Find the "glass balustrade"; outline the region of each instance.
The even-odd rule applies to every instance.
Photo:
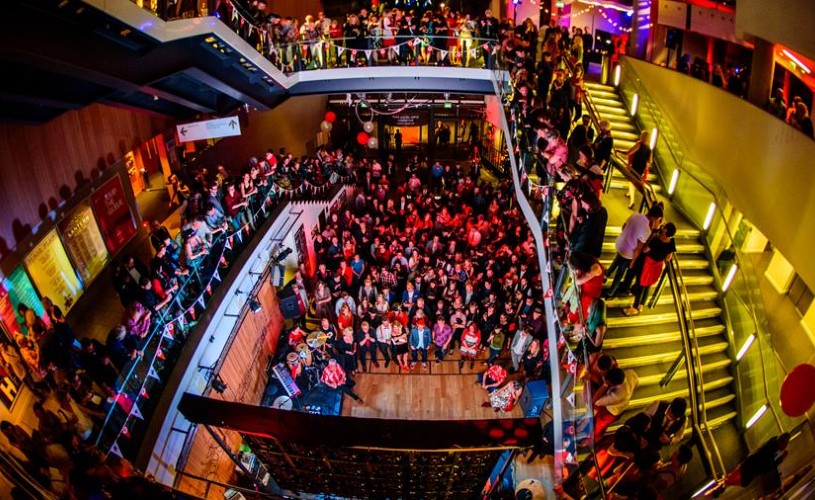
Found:
[[[724,191],[687,156],[689,149],[682,139],[680,131],[662,111],[658,103],[637,77],[635,70],[623,58],[622,67],[621,95],[629,106],[636,95],[639,103],[636,118],[643,129],[657,127],[658,138],[655,150],[656,165],[663,188],[673,203],[701,232],[708,251],[728,328],[731,356],[735,364],[733,369],[739,396],[739,421],[751,449],[757,446],[768,436],[795,427],[801,420],[788,418],[780,409],[779,388],[785,374],[771,341],[766,313],[758,284],[758,277],[751,260],[741,252],[740,243],[736,239],[741,216],[728,200]],[[748,429],[747,425],[756,415],[761,415]]]

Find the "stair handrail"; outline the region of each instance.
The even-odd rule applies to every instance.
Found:
[[[511,106],[510,111],[513,117],[511,131],[514,137],[518,138],[517,144],[518,148],[517,153],[519,170],[526,174],[527,182],[544,191],[544,204],[541,216],[541,230],[545,229],[544,235],[548,238],[555,188],[553,179],[549,176],[545,179],[546,185],[533,183],[529,176],[530,170],[525,161],[526,155],[531,149],[528,143],[528,136],[517,131],[518,113],[515,108]],[[589,447],[588,452],[596,470],[600,470],[595,447],[593,428],[593,409],[591,388],[589,384],[584,384],[583,394],[586,410],[586,417],[589,421]],[[555,288],[559,287],[560,280],[556,279],[551,267],[541,270],[541,273],[548,273],[550,282],[555,283]],[[599,494],[601,499],[606,499],[606,487],[602,477],[598,477]],[[546,257],[548,264],[552,262],[551,256],[548,251],[548,246],[544,245],[543,248],[538,248]],[[574,272],[568,264],[564,262],[561,272],[569,272],[574,281]],[[582,360],[584,367],[588,368],[588,360],[587,351],[584,344]],[[565,381],[572,381],[572,392],[578,375],[575,369],[575,375],[569,374]],[[555,316],[555,325],[562,336],[563,326],[559,317]],[[578,305],[579,324],[585,327],[585,323],[582,312],[582,308]],[[550,357],[557,357],[558,347],[549,345]],[[562,398],[568,385],[563,383],[557,398]],[[575,289],[577,294],[579,300],[579,289]],[[552,373],[553,377],[561,375]],[[519,189],[519,193],[523,193],[523,189]],[[567,343],[566,349],[571,351]],[[585,480],[582,473],[581,480]],[[580,341],[585,343],[585,338]],[[557,365],[560,366],[560,358]],[[577,445],[574,449],[577,453]]]
[[[705,407],[703,374],[699,355],[698,338],[693,320],[692,307],[684,281],[678,257],[675,255],[662,272],[667,273],[677,313],[681,339],[683,343],[683,352],[669,370],[667,376],[676,372],[684,354],[691,402],[691,419],[694,431],[699,437],[703,452],[703,459],[714,477],[718,477],[714,465],[713,457],[704,439],[702,428],[708,433],[721,472],[726,473],[719,449],[708,423]],[[617,169],[628,181],[633,183],[643,196],[640,211],[648,210],[657,200],[654,188],[643,177],[623,166],[627,164],[620,151],[615,148],[608,166],[605,189],[607,190],[611,177],[610,173],[612,168]],[[584,95],[585,109],[599,128],[599,115],[590,95],[587,91]],[[659,165],[654,151],[653,163]],[[699,412],[702,408],[701,429]]]
[[[762,353],[759,357],[764,397],[780,432],[784,432],[784,426],[777,412],[777,398],[771,397],[768,387],[768,380],[766,364],[764,353],[767,348],[764,344],[763,332],[767,331],[761,327],[762,323],[759,319],[754,294],[759,292],[748,287],[746,300],[737,291],[733,290],[735,299],[742,304],[749,314],[755,330],[756,343]],[[721,220],[724,231],[731,243],[736,241],[727,218],[722,209],[723,204],[720,195],[716,193],[690,169],[684,168],[681,175],[687,175],[706,191],[715,202],[714,210]],[[637,73],[624,57],[621,64],[626,64],[623,79],[632,85],[640,96],[644,96],[646,100],[656,101],[638,79],[627,75]],[[757,274],[752,264],[735,245],[731,245],[735,255],[735,260],[739,265],[738,272],[746,274],[745,269],[749,270],[751,275],[756,276]],[[678,169],[682,168],[685,162],[684,154],[679,160],[670,142],[663,141],[675,162]],[[728,308],[726,301],[722,300],[728,330],[732,336],[733,328]],[[668,115],[661,114],[661,119],[669,123],[672,128],[677,129]],[[717,266],[712,266],[716,278],[721,282],[721,278]],[[686,147],[681,137],[675,136],[676,141],[682,148]],[[776,350],[770,345],[773,356],[778,357]],[[684,213],[680,206],[675,207]]]
[[[694,410],[701,408],[701,430],[707,434],[716,459],[720,468],[721,477],[727,474],[727,470],[723,462],[717,442],[708,423],[706,405],[703,370],[698,342],[698,337],[695,327],[689,295],[684,280],[678,256],[675,255],[666,267],[671,281],[675,283],[679,290],[678,297],[681,297],[686,314],[685,319],[687,328],[681,329],[683,344],[688,344],[685,349],[686,364],[689,376],[693,369],[693,386],[696,390],[691,389],[689,394],[696,392],[697,406],[694,406]],[[700,441],[707,456],[709,463],[713,463],[710,450],[705,443]],[[699,416],[697,411],[692,411],[698,420]],[[688,358],[688,354],[693,354],[692,358]],[[714,479],[717,477],[714,470]],[[700,439],[704,436],[700,433]]]

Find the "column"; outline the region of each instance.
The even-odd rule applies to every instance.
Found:
[[[774,66],[774,44],[763,39],[756,37],[755,42],[750,70],[751,72],[748,95],[748,100],[755,105],[763,108],[771,95]]]

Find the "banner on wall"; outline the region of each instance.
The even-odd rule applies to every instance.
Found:
[[[136,232],[136,225],[128,204],[120,177],[116,176],[107,181],[101,188],[91,195],[91,204],[97,220],[99,229],[106,245],[111,255],[118,253]]]
[[[0,356],[0,401],[6,408],[11,409],[19,393],[22,386],[22,382],[16,373],[15,368],[6,362],[4,357]],[[5,327],[5,331],[13,338],[16,334],[20,333],[19,325],[16,320],[16,307],[13,305],[6,286],[7,279],[0,283],[0,318]]]
[[[66,249],[75,264],[76,268],[86,285],[92,281],[104,268],[109,259],[109,254],[90,205],[87,201],[83,201],[59,223],[58,228]]]
[[[55,230],[51,230],[45,236],[24,258],[25,266],[42,297],[48,297],[65,312],[69,311],[82,292],[82,285]]]
[[[50,326],[50,321],[45,311],[34,287],[22,266],[17,266],[9,276],[2,281],[3,294],[0,298],[0,318],[11,336],[18,332],[28,335],[28,330],[25,324],[25,320],[17,311],[18,304],[22,303],[29,307],[38,317],[42,318],[45,323]]]

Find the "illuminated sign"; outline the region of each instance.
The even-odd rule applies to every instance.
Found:
[[[42,297],[48,297],[65,312],[69,311],[82,291],[82,285],[55,230],[51,230],[45,236],[24,259],[25,265],[34,283]]]
[[[90,205],[86,200],[78,206],[59,223],[59,231],[66,249],[73,261],[77,270],[86,284],[91,282],[104,268],[108,261],[109,254]]]

